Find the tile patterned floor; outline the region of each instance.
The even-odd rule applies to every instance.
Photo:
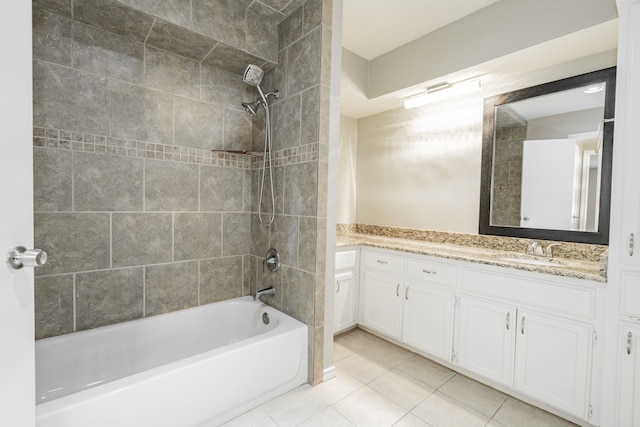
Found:
[[[334,342],[334,360],[337,370],[337,377],[314,387],[308,385],[302,386],[255,409],[227,423],[224,427],[286,427],[290,426],[321,427],[361,426],[366,427],[386,426],[407,427],[566,427],[575,425],[477,382],[429,360],[358,329],[354,329],[337,337]]]

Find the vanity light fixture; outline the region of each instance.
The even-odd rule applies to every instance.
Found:
[[[479,90],[481,87],[481,83],[479,78],[474,78],[450,84],[445,82],[434,86],[427,87],[424,92],[406,99],[403,106],[407,109],[415,108],[430,103],[450,98],[459,95],[468,93]]]

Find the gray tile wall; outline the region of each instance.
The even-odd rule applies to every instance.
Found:
[[[104,40],[103,44],[110,45],[112,51],[137,50],[134,45],[119,46],[120,35],[198,61],[208,57],[219,57],[220,52],[216,51],[218,45],[230,48],[235,59],[241,59],[240,63],[230,60],[228,48],[224,68],[231,69],[258,60],[272,64],[276,63],[278,54],[277,33],[278,24],[293,10],[302,4],[301,0],[286,1],[276,0],[266,0],[259,2],[251,0],[169,0],[165,1],[149,0],[33,0],[34,9],[50,11],[67,18],[73,17],[76,21],[98,27],[114,34],[112,40]],[[92,36],[85,27],[79,27],[79,38]],[[83,57],[97,67],[92,55]],[[135,62],[141,58],[134,54],[130,59]],[[57,41],[53,39],[47,42],[54,45]]]
[[[521,218],[520,210],[521,198],[522,170],[523,142],[526,138],[527,126],[516,126],[514,127],[501,128],[496,131],[496,152],[501,154],[494,159],[494,193],[492,197],[492,213],[491,224],[498,226],[520,226]]]
[[[240,108],[240,101],[254,97],[240,75],[147,45],[134,34],[116,34],[58,13],[36,8],[34,12],[34,169],[35,243],[50,254],[49,263],[36,274],[36,338],[42,338],[181,309],[249,293],[251,178],[251,158],[212,152],[217,149],[251,149],[252,122]],[[96,12],[87,1],[74,3],[86,17]]]
[[[274,170],[276,213],[273,225],[269,228],[260,225],[256,215],[261,168],[253,170],[252,215],[251,228],[252,239],[252,291],[255,282],[260,287],[272,285],[278,290],[272,303],[285,312],[309,325],[310,382],[319,382],[322,378],[322,365],[324,314],[324,286],[326,221],[326,202],[328,138],[328,95],[331,28],[331,1],[309,0],[292,13],[279,26],[279,65],[265,75],[264,90],[280,89],[281,97],[272,103],[273,137],[274,150],[287,155],[286,159],[276,159]],[[262,260],[268,247],[275,247],[280,253],[283,268],[277,273],[262,273]],[[254,123],[253,150],[261,150],[264,139],[264,122],[257,119]],[[270,193],[266,191],[263,201],[264,211],[271,212]]]
[[[56,4],[60,12],[37,10],[34,14],[34,164],[36,245],[49,252],[49,263],[36,272],[36,338],[42,338],[237,297],[273,285],[278,291],[268,302],[309,325],[310,382],[322,379],[327,166],[331,0],[286,1],[269,0],[262,3],[291,15],[271,30],[279,37],[278,65],[267,72],[262,86],[265,90],[280,89],[281,97],[272,104],[274,142],[273,163],[276,209],[275,223],[269,228],[259,225],[257,210],[262,158],[213,152],[222,149],[263,151],[264,111],[253,121],[240,109],[240,101],[256,99],[257,93],[224,63],[239,63],[237,53],[224,46],[201,63],[191,54],[178,55],[146,44],[132,31],[115,34],[65,16],[64,1],[47,0],[51,11]],[[283,266],[278,273],[262,273],[262,260],[271,245],[281,252]],[[175,23],[187,19],[181,5],[206,2],[175,0],[166,3],[163,18]],[[141,9],[159,7],[156,1],[126,0]],[[268,188],[262,204],[270,212]],[[89,0],[73,2],[76,7],[85,7]],[[83,17],[97,12],[86,6]],[[237,11],[219,10],[232,18]],[[170,26],[163,41],[171,40]]]

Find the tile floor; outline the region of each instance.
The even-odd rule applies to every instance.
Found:
[[[358,329],[355,329],[334,338],[334,359],[337,370],[337,377],[314,387],[304,385],[257,408],[227,423],[225,427],[248,426],[252,427],[319,426],[361,426],[365,427],[384,426],[411,427],[423,426],[440,427],[550,427],[575,425],[472,380],[445,367]]]

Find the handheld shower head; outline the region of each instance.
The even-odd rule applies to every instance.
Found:
[[[259,88],[260,83],[261,83],[264,76],[264,71],[259,67],[255,65],[249,64],[245,70],[243,77],[243,81],[248,84]]]

